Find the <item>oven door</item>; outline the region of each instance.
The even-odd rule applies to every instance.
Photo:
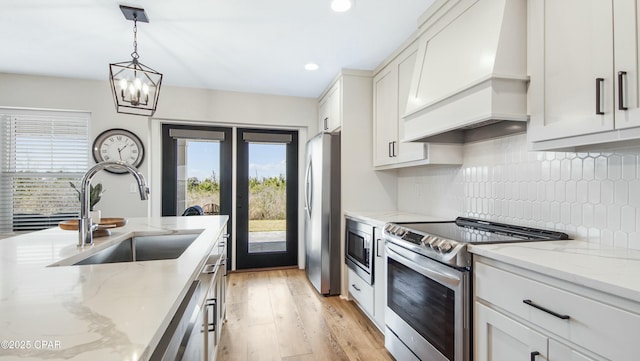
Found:
[[[385,317],[385,346],[398,360],[410,350],[419,360],[440,361],[469,361],[470,324],[470,299],[469,272],[456,269],[442,264],[429,258],[387,241],[385,247],[387,254],[387,303]]]
[[[373,254],[372,250],[373,226],[347,219],[346,225],[345,244],[346,248],[345,252],[346,262],[349,268],[370,284],[373,284],[372,259]]]

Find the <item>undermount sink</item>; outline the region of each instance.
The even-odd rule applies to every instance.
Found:
[[[116,244],[98,252],[80,261],[72,265],[88,265],[112,263],[131,262],[174,259],[178,258],[193,242],[200,234],[173,234],[170,235],[138,236],[126,239]]]

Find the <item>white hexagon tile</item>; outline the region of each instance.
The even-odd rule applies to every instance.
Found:
[[[629,151],[613,153],[532,152],[527,150],[526,135],[519,135],[465,145],[463,166],[423,166],[398,170],[398,206],[400,210],[429,214],[444,217],[454,217],[459,215],[516,224],[563,231],[578,239],[640,250],[640,153]]]

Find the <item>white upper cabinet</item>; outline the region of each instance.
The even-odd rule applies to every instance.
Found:
[[[342,125],[342,79],[339,78],[319,101],[319,109],[318,113],[319,127],[319,132],[334,132],[339,130]]]
[[[403,143],[399,141],[404,128],[401,117],[406,106],[412,74],[416,58],[417,46],[411,46],[403,51],[398,57],[381,71],[374,79],[374,166],[394,165],[400,163],[422,160],[426,157],[425,145],[421,143]]]
[[[639,15],[636,0],[605,1],[599,0],[542,0],[529,2],[528,15],[529,32],[528,47],[528,63],[531,80],[529,91],[529,104],[531,117],[528,134],[534,150],[559,149],[638,138],[637,131],[625,131],[631,128],[640,126],[640,119],[638,83],[638,41],[637,30]]]
[[[451,131],[475,127],[504,120],[523,122],[527,120],[526,105],[526,89],[528,78],[526,74],[526,0],[462,0],[445,3],[437,9],[430,20],[424,25],[425,30],[420,37],[417,55],[404,115],[404,133],[400,139],[411,141],[422,140]]]
[[[406,142],[402,142],[404,131],[404,123],[402,119],[407,102],[417,55],[417,45],[415,43],[406,48],[374,77],[373,84],[374,109],[373,113],[374,151],[373,161],[375,169],[382,169],[425,164],[462,164],[462,146],[450,144],[444,145]]]

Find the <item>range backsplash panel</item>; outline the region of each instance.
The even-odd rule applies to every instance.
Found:
[[[640,151],[609,153],[527,152],[526,135],[519,135],[465,145],[463,166],[415,167],[398,170],[398,209],[447,217],[462,215],[501,222],[564,231],[574,238],[635,249],[640,249]]]

